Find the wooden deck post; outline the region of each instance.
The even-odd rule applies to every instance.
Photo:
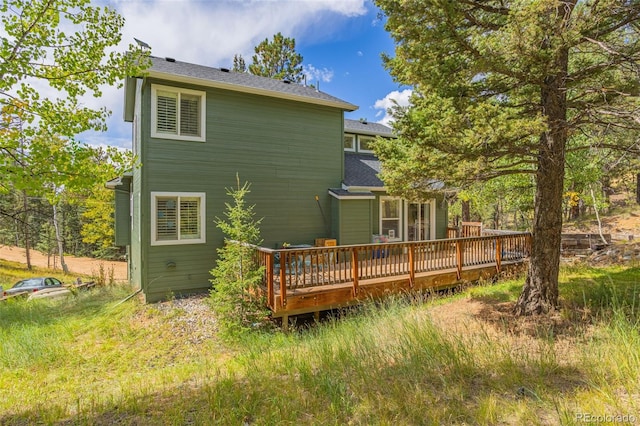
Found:
[[[281,300],[280,298],[282,308],[286,306],[286,272],[285,253],[280,251],[280,284]]]
[[[496,245],[495,243],[496,251],[496,255],[495,253],[496,259],[496,270],[499,274],[501,270],[502,249],[502,239],[498,237],[496,237]]]
[[[460,280],[462,271],[463,263],[464,256],[463,255],[464,248],[463,247],[463,241],[457,239],[456,244],[456,253],[457,279]]]
[[[354,247],[351,252],[352,254],[351,258],[352,264],[352,268],[353,288],[353,294],[354,298],[357,294],[358,290],[358,249]]]
[[[275,309],[275,300],[274,281],[273,277],[274,267],[274,252],[267,253],[266,262],[267,288],[267,297],[268,303],[271,309]]]

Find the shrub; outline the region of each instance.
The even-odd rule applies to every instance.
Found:
[[[266,302],[259,289],[264,271],[264,267],[259,267],[253,255],[254,251],[252,245],[259,245],[262,241],[260,237],[259,225],[262,219],[254,220],[254,205],[247,206],[245,198],[250,191],[250,184],[246,182],[241,186],[238,178],[237,188],[227,188],[227,194],[233,199],[233,203],[226,203],[225,219],[216,218],[215,222],[217,226],[225,235],[225,244],[217,250],[218,257],[216,267],[210,271],[213,277],[210,281],[214,284],[210,294],[213,307],[217,314],[222,335],[228,337],[234,337],[262,324],[267,317]]]

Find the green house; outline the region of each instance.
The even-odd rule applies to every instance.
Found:
[[[310,87],[283,81],[181,62],[168,58],[151,57],[152,65],[145,76],[125,80],[124,120],[132,123],[133,151],[139,163],[133,171],[109,182],[107,186],[115,190],[116,208],[116,244],[128,248],[129,275],[131,283],[142,290],[146,300],[152,302],[174,295],[205,291],[210,288],[210,270],[215,266],[216,252],[225,239],[213,221],[224,214],[228,188],[237,186],[237,178],[252,185],[247,202],[255,205],[256,216],[263,219],[260,225],[264,247],[279,248],[284,244],[313,244],[318,238],[333,238],[339,245],[368,243],[382,239],[398,241],[445,238],[448,211],[442,198],[410,203],[387,195],[378,175],[380,164],[368,146],[376,136],[393,137],[391,129],[380,124],[344,119],[344,112],[356,110],[356,106]]]

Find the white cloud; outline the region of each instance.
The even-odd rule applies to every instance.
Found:
[[[376,114],[376,118],[377,118],[384,113],[383,119],[378,120],[378,123],[388,125],[394,119],[389,113],[390,108],[396,105],[403,106],[408,106],[410,102],[409,101],[412,91],[411,89],[406,89],[402,91],[393,91],[389,93],[382,99],[376,100],[373,109],[380,110]]]
[[[303,72],[306,77],[309,84],[316,84],[313,82],[318,81],[329,83],[333,78],[334,72],[326,67],[321,69],[315,68],[312,64],[308,64],[303,66]]]
[[[206,1],[190,0],[172,1],[160,0],[142,1],[120,0],[114,6],[126,19],[122,40],[133,42],[134,37],[151,44],[153,54],[159,56],[170,56],[180,60],[214,66],[229,66],[234,54],[239,53],[249,56],[256,44],[278,32],[288,37],[294,37],[297,41],[325,36],[335,30],[330,19],[320,19],[327,14],[336,14],[349,17],[366,14],[366,0],[335,1],[331,0],[296,1],[288,0]]]

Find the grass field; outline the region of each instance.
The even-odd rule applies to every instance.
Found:
[[[640,269],[631,266],[596,269],[585,266],[564,267],[561,274],[561,311],[535,320],[511,317],[509,308],[522,287],[521,279],[465,289],[453,296],[417,300],[397,299],[365,306],[289,332],[257,332],[234,344],[222,342],[215,335],[215,316],[200,309],[197,316],[180,304],[143,305],[135,298],[124,301],[133,290],[125,286],[106,286],[59,301],[15,301],[0,304],[0,424],[89,424],[93,425],[222,424],[236,425],[313,424],[398,424],[402,425],[433,424],[582,424],[592,420],[640,422]],[[0,262],[0,276],[18,266]]]

